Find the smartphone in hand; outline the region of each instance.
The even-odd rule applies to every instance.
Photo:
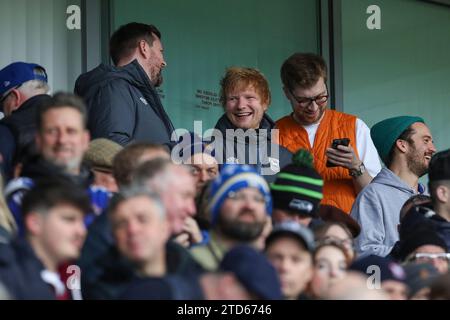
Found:
[[[350,142],[350,139],[348,138],[340,138],[338,139],[333,139],[331,147],[334,149],[338,149],[338,146],[341,145],[348,146]],[[334,164],[328,161],[327,160],[326,166],[329,167],[335,167],[338,166]]]

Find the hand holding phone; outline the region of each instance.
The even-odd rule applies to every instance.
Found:
[[[341,145],[345,146],[349,146],[350,140],[349,138],[341,138],[337,139],[333,139],[332,143],[331,148],[336,149],[338,149],[338,146]],[[327,160],[326,166],[329,167],[335,167],[338,166],[334,164],[328,161]]]

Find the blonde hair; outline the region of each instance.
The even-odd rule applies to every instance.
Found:
[[[4,197],[3,188],[3,178],[1,174],[0,175],[0,191],[1,189],[0,196],[0,226],[13,235],[17,232],[17,226],[13,217],[6,203],[6,201]]]

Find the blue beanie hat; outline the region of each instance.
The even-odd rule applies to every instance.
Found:
[[[224,164],[218,176],[215,178],[211,184],[209,192],[209,202],[208,209],[211,214],[211,224],[214,225],[217,221],[222,204],[226,199],[230,191],[236,192],[242,189],[252,187],[258,189],[264,197],[266,205],[266,212],[270,215],[272,211],[272,201],[270,193],[270,188],[265,180],[252,166],[235,164]]]
[[[370,134],[374,144],[382,161],[386,164],[389,154],[389,153],[396,141],[402,133],[404,131],[412,124],[418,122],[424,123],[424,120],[422,118],[413,116],[399,116],[397,117],[389,118],[375,124],[371,129]]]

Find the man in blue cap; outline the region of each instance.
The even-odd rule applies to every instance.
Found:
[[[208,244],[194,247],[190,250],[193,257],[207,270],[214,271],[218,269],[220,262],[227,251],[239,244],[255,245],[263,233],[265,227],[270,221],[270,216],[272,208],[272,203],[269,186],[263,177],[257,173],[256,169],[248,165],[225,164],[220,173],[212,183],[209,190],[209,204],[207,209],[211,217],[211,225],[210,240]]]
[[[0,109],[4,114],[5,118],[0,121],[0,167],[7,179],[11,178],[13,173],[13,166],[23,152],[29,148],[34,139],[34,135],[36,131],[35,121],[37,108],[41,103],[51,98],[47,94],[49,90],[47,74],[44,68],[38,64],[21,62],[15,62],[0,70]]]
[[[399,238],[397,227],[399,223],[400,210],[406,200],[416,194],[425,193],[425,187],[418,182],[419,178],[427,173],[429,164],[432,156],[436,151],[430,131],[421,117],[399,116],[381,121],[373,126],[371,130],[371,137],[380,156],[386,166],[365,189],[360,192],[352,208],[351,215],[361,226],[361,233],[356,239],[355,245],[358,252],[363,255],[372,254],[385,257]]]

